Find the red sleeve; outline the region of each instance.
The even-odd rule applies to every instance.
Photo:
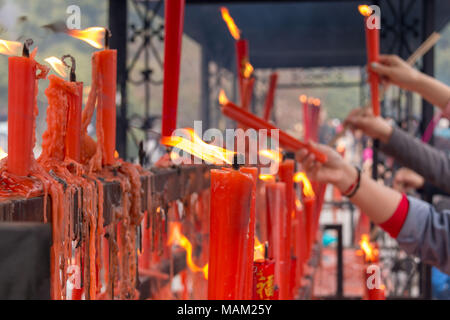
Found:
[[[383,223],[379,225],[382,229],[389,233],[391,237],[396,238],[398,235],[405,221],[408,214],[409,208],[409,202],[405,194],[402,194],[402,198],[399,203],[397,208],[393,214],[388,220]]]

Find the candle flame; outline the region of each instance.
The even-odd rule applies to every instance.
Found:
[[[219,103],[222,105],[224,105],[228,103],[229,101],[226,95],[224,90],[222,89],[220,90],[219,99]]]
[[[3,148],[0,147],[0,160],[3,159],[8,156],[8,152],[7,154],[3,149]]]
[[[368,234],[364,234],[361,236],[360,245],[361,249],[363,252],[365,256],[365,261],[368,262],[373,262],[378,254],[378,250],[371,244]]]
[[[254,238],[255,243],[254,246],[254,261],[263,260],[265,259],[265,247],[264,243],[261,243],[256,235]]]
[[[23,44],[19,42],[3,40],[0,39],[0,54],[9,55],[19,55],[23,47]]]
[[[307,102],[307,98],[308,99],[306,95],[300,95],[299,98],[300,102],[303,103]]]
[[[225,7],[221,7],[221,12],[223,20],[226,22],[228,28],[230,33],[235,40],[239,40],[240,38],[240,31],[236,25],[233,19],[229,13],[228,9]]]
[[[313,104],[314,103],[314,99],[316,98],[312,97],[309,97],[308,100],[308,104]]]
[[[71,29],[67,31],[67,34],[73,37],[86,42],[90,45],[95,48],[100,49],[104,48],[104,43],[106,29],[102,27],[91,27],[83,30]]]
[[[359,4],[358,9],[361,15],[365,16],[366,17],[370,16],[372,13],[372,9],[367,5],[360,5]]]
[[[45,59],[43,60],[45,61],[51,66],[54,71],[62,77],[64,78],[67,77],[67,71],[68,67],[59,59],[56,57],[52,56]]]
[[[195,132],[192,128],[180,129],[191,139],[189,140],[179,136],[162,137],[161,143],[165,145],[175,147],[179,149],[183,150],[193,155],[210,163],[217,164],[224,164],[222,163],[232,164],[235,152],[227,150],[227,149],[204,142]]]
[[[195,264],[193,260],[192,253],[193,252],[192,245],[188,238],[181,232],[181,224],[178,222],[170,222],[169,229],[169,236],[167,244],[170,246],[177,245],[185,249],[186,253],[186,262],[189,268],[193,272],[202,272],[205,279],[208,279],[208,263],[204,267],[200,267]]]
[[[296,172],[293,178],[294,182],[303,184],[303,193],[305,197],[315,197],[315,194],[311,183],[304,172]]]
[[[316,98],[317,99],[313,99],[312,104],[317,107],[319,107],[321,103],[320,99]]]
[[[301,201],[297,198],[296,197],[295,202],[296,207],[298,210],[302,209],[303,205],[302,207]]]
[[[253,73],[254,69],[252,65],[248,62],[246,62],[243,72],[243,76],[246,78],[250,78]]]
[[[260,174],[259,177],[260,180],[265,181],[269,181],[274,182],[275,180],[275,176],[270,174]]]
[[[282,156],[281,152],[275,150],[269,149],[263,149],[259,151],[259,155],[272,160],[278,163],[281,162],[283,157]]]

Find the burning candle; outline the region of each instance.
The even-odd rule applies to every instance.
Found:
[[[254,284],[253,299],[256,300],[278,300],[278,291],[275,287],[274,277],[275,269],[275,264],[274,260],[262,259],[254,262],[253,267]]]
[[[275,93],[278,77],[278,73],[274,72],[273,72],[270,77],[269,85],[268,90],[265,101],[263,118],[265,121],[269,121],[271,112],[273,107],[275,95]]]
[[[305,148],[316,156],[317,161],[324,163],[327,159],[326,155],[320,152],[310,145],[296,139],[286,133],[268,122],[239,107],[232,103],[227,99],[223,90],[222,90],[218,100],[222,106],[222,113],[228,117],[248,127],[256,130],[267,129],[268,131],[268,135],[272,134],[271,130],[279,130],[280,145],[290,151],[297,151],[300,149]]]
[[[377,248],[371,243],[368,234],[362,234],[360,242],[361,251],[362,251],[365,263],[364,274],[364,278],[363,276],[365,291],[366,299],[371,300],[385,300],[385,288],[383,284],[377,282],[378,280],[375,274],[374,276],[375,268],[373,272],[369,270],[369,266],[373,265],[377,265],[379,262],[379,252]]]
[[[211,173],[210,234],[210,245],[208,293],[208,299],[248,299],[245,283],[248,268],[247,264],[253,264],[253,259],[247,262],[247,250],[249,243],[248,234],[254,181],[251,176],[238,170],[226,170],[212,169]]]
[[[242,108],[245,106],[245,90],[245,86],[244,82],[246,69],[249,61],[249,49],[248,40],[241,39],[241,32],[235,23],[234,20],[229,13],[228,9],[224,7],[221,7],[221,11],[222,17],[226,24],[230,33],[235,40],[236,52],[236,61],[237,71],[241,101]]]
[[[35,109],[37,89],[36,78],[36,63],[32,56],[30,58],[29,47],[33,44],[32,40],[27,40],[23,46],[22,56],[10,56],[8,60],[8,149],[7,170],[11,173],[20,176],[27,176],[30,171],[30,167],[33,154],[32,150],[33,146],[33,134],[36,114]],[[22,48],[22,44],[16,42],[0,40],[0,53],[10,55],[15,55]]]
[[[299,98],[300,102],[302,103],[303,117],[304,138],[305,141],[309,141],[310,139],[310,119],[309,108],[308,99],[306,95],[301,95]]]
[[[290,284],[289,280],[290,276],[290,252],[286,245],[289,233],[288,224],[288,216],[285,203],[286,203],[286,187],[285,183],[279,182],[270,182],[266,184],[267,221],[270,253],[270,257],[275,259],[275,283],[279,289],[279,298],[282,300],[286,300],[290,298]]]
[[[62,135],[54,138],[48,129],[43,136],[43,154],[50,157],[62,159],[67,158],[80,162],[81,119],[83,86],[83,82],[77,82],[75,73],[76,67],[75,59],[69,55],[65,55],[61,60],[55,57],[50,57],[45,59],[60,76],[66,77],[66,67],[70,68],[70,81],[66,81],[56,76],[49,76],[50,84],[46,91],[50,105],[48,110],[47,119],[48,126],[60,126]],[[68,58],[72,61],[70,67],[64,60]],[[53,139],[61,139],[61,141],[56,141]]]
[[[162,128],[162,137],[166,137],[171,136],[177,125],[177,118],[178,98],[179,84],[180,66],[182,42],[185,0],[165,0],[165,14],[164,69],[163,92]]]
[[[97,72],[98,79],[99,95],[97,98],[97,105],[98,109],[101,113],[101,129],[103,133],[97,132],[102,148],[102,164],[107,165],[114,164],[116,160],[114,156],[115,151],[116,133],[116,93],[117,71],[117,50],[109,49],[109,38],[111,35],[108,29],[100,27],[94,27],[83,30],[68,30],[67,33],[73,37],[85,41],[95,48],[99,49],[103,48],[104,50],[94,52],[92,62],[93,60],[92,71],[93,73]]]
[[[367,61],[369,65],[370,64],[379,60],[379,16],[376,15],[368,5],[359,5],[358,7],[359,11],[364,17],[366,40]],[[379,88],[379,75],[369,69],[369,80],[371,91],[371,96],[373,112],[375,116],[380,116]]]

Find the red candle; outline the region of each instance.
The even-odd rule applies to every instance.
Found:
[[[285,205],[287,214],[286,219],[287,229],[287,233],[285,239],[285,249],[291,257],[291,230],[292,232],[291,219],[294,214],[294,181],[293,179],[295,167],[295,161],[291,159],[288,159],[279,164],[279,169],[278,174],[280,181],[284,183],[286,187],[285,191],[286,201]],[[289,265],[288,269],[291,267]]]
[[[99,88],[101,95],[101,99],[98,99],[98,109],[102,114],[103,142],[103,158],[102,160],[104,165],[110,165],[115,162],[114,153],[116,149],[115,147],[116,133],[116,90],[117,68],[117,50],[106,49],[94,53],[93,56],[94,63],[97,63],[97,67],[99,78]],[[95,70],[94,66],[92,70]]]
[[[279,130],[279,141],[281,146],[290,151],[297,151],[300,149],[305,148],[316,156],[317,161],[324,163],[327,159],[326,155],[317,150],[310,145],[298,140],[266,121],[262,119],[226,100],[222,91],[220,101],[222,105],[222,113],[228,117],[240,123],[245,126],[256,130],[267,129],[269,137],[271,134],[271,130]]]
[[[265,260],[258,260],[253,263],[253,274],[254,278],[253,299],[256,300],[274,300],[278,299],[278,293],[275,287],[274,276],[275,268],[275,264],[274,260],[263,259]]]
[[[304,220],[304,213],[301,208],[297,208],[295,218],[295,251],[297,259],[296,270],[296,287],[300,287],[301,283],[301,279],[303,275],[303,266],[306,261],[306,247],[307,237]]]
[[[65,155],[70,158],[78,162],[80,161],[80,151],[81,129],[81,116],[82,108],[83,86],[83,82],[76,82],[76,86],[77,94],[70,94],[68,97],[68,107],[67,124],[67,128],[65,140]]]
[[[290,253],[286,245],[289,233],[288,224],[288,216],[286,208],[286,185],[281,182],[271,182],[266,184],[266,195],[267,209],[269,244],[270,251],[275,261],[275,283],[279,289],[279,299],[286,300],[290,298]]]
[[[303,205],[305,214],[305,218],[307,245],[307,256],[309,257],[311,253],[312,243],[313,245],[314,239],[314,210],[315,202],[314,198],[304,197],[303,201]]]
[[[310,139],[310,114],[309,110],[310,110],[308,102],[308,99],[306,95],[301,95],[299,98],[300,102],[302,103],[303,119],[304,141],[309,141]]]
[[[36,63],[32,57],[24,56],[13,56],[8,59],[9,64],[8,75],[8,150],[7,169],[10,173],[21,176],[25,176],[29,175],[31,162],[33,155],[33,134],[35,123],[35,109],[37,89],[36,80]]]
[[[244,80],[243,78],[244,93],[244,97],[242,107],[243,108],[248,111],[250,111],[251,101],[253,93],[255,78],[245,78]]]
[[[258,169],[255,167],[244,167],[239,170],[244,173],[249,174],[252,178],[253,185],[252,189],[252,193],[250,214],[248,235],[247,256],[246,258],[248,262],[247,265],[246,277],[245,281],[246,291],[246,298],[251,299],[253,292],[253,267],[252,263],[248,263],[253,260],[254,254],[254,244],[256,217],[256,185],[258,177]]]
[[[365,17],[364,19],[366,39],[367,62],[370,66],[370,64],[379,60],[379,27],[377,19],[379,20],[379,17],[375,15],[372,17],[371,15],[374,13],[370,7],[366,5],[360,5],[358,8],[361,14]],[[371,91],[371,97],[373,112],[374,116],[380,116],[379,87],[379,75],[369,69],[369,80]],[[372,23],[373,20],[376,23]]]
[[[253,188],[254,183],[251,175],[235,170],[224,170],[212,169],[211,173],[210,234],[210,250],[208,278],[208,299],[221,300],[249,299],[247,295],[245,281],[247,274],[247,264],[252,264],[254,260],[248,261],[247,249],[249,244],[248,236]]]
[[[278,77],[278,73],[274,72],[273,72],[270,77],[269,87],[267,93],[264,107],[264,111],[263,118],[265,121],[269,121],[271,112],[273,107],[275,95],[275,91],[277,84]]]
[[[249,48],[248,41],[244,39],[239,39],[235,41],[236,47],[237,70],[239,86],[241,101],[241,103],[244,107],[245,103],[246,97],[245,91],[246,92],[244,85],[244,73],[246,65],[249,61]]]
[[[162,137],[166,136],[171,136],[177,125],[177,115],[180,67],[184,14],[185,0],[165,0],[165,30],[164,69],[163,98],[162,123]]]

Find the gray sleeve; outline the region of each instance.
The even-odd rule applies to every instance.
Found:
[[[445,153],[426,144],[414,137],[398,128],[394,128],[390,139],[387,144],[381,144],[381,150],[388,155],[393,157],[404,166],[410,168],[424,177],[424,178],[435,186],[450,193],[450,159]]]
[[[433,206],[419,199],[408,197],[409,203],[409,209],[407,217],[397,238],[400,247],[408,253],[419,257],[423,262],[434,266],[446,273],[450,275],[450,211],[446,210],[439,212],[435,210]]]

